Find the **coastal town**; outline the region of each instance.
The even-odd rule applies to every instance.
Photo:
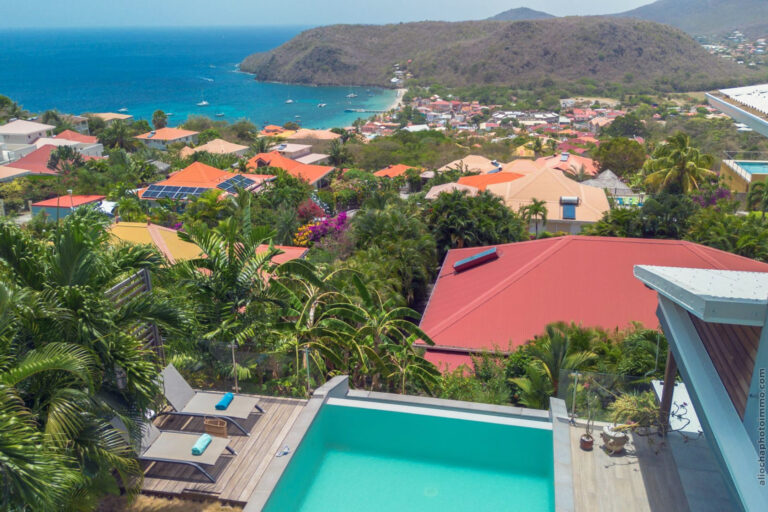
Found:
[[[477,22],[425,22],[309,29],[273,50],[243,58],[254,78],[265,82],[295,59],[291,73],[310,73],[280,87],[334,87],[328,76],[357,69],[329,45],[308,49],[308,40],[363,35],[354,51],[391,30],[398,44],[376,74],[387,109],[355,99],[378,87],[370,80],[338,87],[339,102],[303,99],[312,112],[356,114],[341,126],[311,122],[294,113],[279,124],[216,114],[204,96],[191,116],[154,108],[148,117],[129,105],[105,112],[63,107],[36,111],[0,90],[0,470],[0,509],[14,511],[355,512],[359,511],[752,512],[768,510],[765,474],[765,374],[768,364],[768,84],[764,75],[767,29],[742,24],[697,36],[651,21],[558,17],[522,8]],[[463,48],[446,51],[449,73],[477,80],[447,85],[425,52],[403,51],[411,34],[455,26],[459,38],[491,30],[510,67],[535,65],[505,37],[551,25],[562,33],[583,22],[588,28],[621,35],[619,44],[594,56],[577,81],[550,71],[530,82],[493,81],[497,68],[457,62]],[[676,51],[709,64],[713,77],[681,82],[670,73],[643,82],[642,69],[605,70],[642,57],[676,70],[680,55],[629,44],[648,35],[682,41]],[[544,67],[566,57],[546,48],[540,56]],[[297,106],[280,91],[281,108]]]

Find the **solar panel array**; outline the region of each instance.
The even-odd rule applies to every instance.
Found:
[[[257,182],[241,175],[236,175],[219,184],[216,187],[227,192],[233,192],[236,187],[248,188]]]
[[[167,186],[159,185],[150,185],[141,197],[144,199],[161,199],[165,198],[169,199],[182,200],[199,196],[208,189],[207,188],[191,187]]]
[[[721,93],[738,102],[760,112],[765,115],[768,115],[768,84],[761,84],[761,85],[724,89],[720,90]]]

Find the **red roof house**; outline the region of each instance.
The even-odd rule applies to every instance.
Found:
[[[384,168],[373,173],[375,176],[380,177],[392,178],[405,175],[406,172],[410,169],[415,169],[421,172],[424,170],[418,167],[405,165],[401,164],[396,165],[390,165]]]
[[[306,181],[311,185],[318,186],[329,173],[335,169],[331,166],[326,166],[306,164],[297,161],[286,157],[275,151],[267,153],[260,153],[251,158],[247,164],[248,168],[258,169],[264,167],[270,167],[281,168],[294,177],[302,179]]]
[[[490,248],[484,247],[452,250],[447,254],[420,325],[436,344],[427,349],[426,358],[444,369],[453,369],[463,364],[471,365],[471,354],[491,349],[510,351],[543,332],[546,325],[555,321],[575,322],[586,327],[627,328],[634,320],[652,328],[659,324],[656,315],[657,295],[632,276],[634,265],[646,265],[768,272],[768,264],[686,241],[572,236],[498,245],[495,253],[485,257],[479,254]],[[464,262],[455,269],[455,263],[477,255],[476,266]]]
[[[57,173],[47,167],[48,162],[51,154],[57,147],[53,145],[45,145],[12,163],[14,168],[28,171],[33,174],[39,174],[56,175]],[[84,161],[104,159],[103,157],[89,156],[83,156]]]
[[[98,144],[98,138],[95,136],[86,135],[72,130],[64,130],[54,138],[68,140],[83,143],[94,144]]]

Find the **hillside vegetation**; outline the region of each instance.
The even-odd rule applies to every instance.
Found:
[[[527,20],[548,19],[556,17],[545,12],[535,10],[525,7],[518,8],[510,9],[487,19],[489,20],[506,21],[520,21]]]
[[[389,86],[394,64],[405,65],[419,85],[436,83],[453,87],[482,84],[492,84],[523,87],[584,81],[600,84],[620,83],[630,90],[685,91],[736,85],[758,80],[758,75],[707,53],[690,37],[678,29],[647,21],[598,17],[568,17],[542,20],[511,22],[489,21],[451,22],[425,22],[378,26],[360,25],[335,25],[308,30],[270,52],[251,55],[242,62],[241,69],[254,74],[257,80],[320,85],[362,85]]]
[[[637,18],[672,25],[694,35],[722,34],[733,30],[738,29],[755,36],[768,34],[768,1],[764,0],[659,0],[653,3],[614,16],[619,16]]]

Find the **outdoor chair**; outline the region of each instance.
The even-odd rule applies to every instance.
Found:
[[[162,431],[149,421],[142,425],[142,433],[141,446],[137,451],[139,460],[149,462],[159,462],[191,466],[199,471],[214,484],[216,480],[203,466],[213,467],[218,461],[225,450],[234,455],[238,454],[228,446],[230,438],[211,437],[211,442],[200,456],[192,455],[192,448],[200,437],[201,434],[169,431]],[[127,429],[121,420],[114,418],[111,423],[128,439]]]
[[[235,420],[246,420],[255,410],[263,415],[264,411],[257,403],[259,398],[240,395],[235,395],[228,407],[224,410],[218,410],[214,407],[226,393],[220,392],[197,391],[192,388],[171,363],[161,373],[164,396],[174,410],[161,412],[157,416],[165,414],[194,417],[212,417],[224,419],[241,431],[244,435],[249,436],[249,432]]]

